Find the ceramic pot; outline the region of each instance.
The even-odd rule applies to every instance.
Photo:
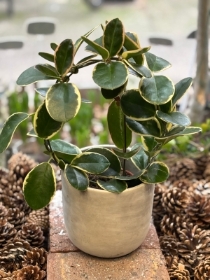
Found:
[[[82,251],[94,256],[106,258],[113,258],[123,256],[133,251],[139,247],[144,240],[148,232],[150,226],[153,202],[154,185],[145,184],[141,184],[133,188],[129,188],[120,194],[112,193],[102,190],[90,188],[83,192],[72,187],[67,180],[64,174],[62,174],[62,190],[64,218],[67,234],[74,245]]]

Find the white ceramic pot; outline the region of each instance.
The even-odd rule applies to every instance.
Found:
[[[144,240],[148,232],[150,224],[151,218],[153,201],[154,185],[141,184],[133,188],[129,188],[120,194],[111,193],[103,190],[89,188],[84,192],[79,191],[72,187],[67,180],[62,174],[62,189],[63,203],[64,219],[67,232],[70,239],[74,245],[84,252],[98,257],[109,258],[119,257],[127,254],[138,248]]]

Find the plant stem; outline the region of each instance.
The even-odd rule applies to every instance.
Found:
[[[52,157],[54,160],[57,165],[58,163],[58,161],[54,153],[50,144],[50,141],[48,140],[44,140],[44,144],[47,150],[47,151],[51,153]]]
[[[126,145],[127,147],[126,138],[126,119],[125,114],[123,118],[123,122],[124,130],[123,128],[124,134],[124,143],[123,152],[126,153]],[[123,176],[126,176],[126,159],[123,159]]]

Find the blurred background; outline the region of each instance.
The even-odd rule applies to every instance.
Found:
[[[38,106],[40,100],[34,93],[34,89],[31,85],[24,88],[17,87],[16,82],[19,75],[26,69],[38,63],[45,63],[46,61],[37,55],[39,51],[51,52],[50,43],[60,43],[63,39],[70,38],[74,41],[94,27],[114,18],[118,17],[123,21],[126,31],[133,31],[137,33],[142,47],[151,46],[151,52],[171,62],[172,67],[166,70],[166,74],[176,83],[186,77],[196,77],[197,41],[195,32],[198,27],[198,20],[199,10],[203,13],[206,7],[200,8],[199,3],[209,1],[189,0],[173,0],[169,1],[159,0],[39,0],[35,1],[21,0],[0,0],[0,107],[0,128],[9,114],[19,111],[31,111]],[[82,70],[84,74],[82,79],[74,75],[71,80],[81,89],[83,94],[94,102],[94,107],[82,106],[77,120],[73,120],[69,126],[63,129],[61,137],[83,146],[93,143],[106,143],[110,141],[109,137],[105,132],[106,122],[104,118],[107,106],[105,101],[95,94],[98,90],[97,86],[93,83],[90,73],[86,74],[87,69]],[[24,136],[30,125],[24,123],[17,132],[17,147],[27,153],[36,153],[36,150],[31,152],[31,147],[27,148],[27,142],[37,142],[31,137],[29,141]],[[38,23],[43,20],[50,24],[46,27],[37,25],[38,32],[29,27],[31,23]],[[191,96],[195,93],[191,87],[187,98],[181,105],[183,112]],[[83,54],[81,50],[77,55],[78,62]],[[91,130],[86,130],[89,123]],[[16,144],[12,143],[13,151]],[[101,32],[99,27],[95,32]],[[202,110],[206,105],[202,104]],[[188,116],[192,112],[190,108]],[[194,120],[198,121],[196,115]],[[206,62],[206,57],[202,58]]]

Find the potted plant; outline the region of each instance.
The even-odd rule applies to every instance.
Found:
[[[90,40],[89,36],[95,29],[90,31],[73,43],[71,39],[64,40],[59,45],[51,43],[52,54],[42,52],[38,54],[47,60],[48,64],[38,64],[24,71],[17,80],[18,85],[27,85],[42,80],[55,80],[55,84],[48,88],[35,89],[43,98],[43,102],[33,114],[18,112],[11,115],[5,123],[0,135],[0,153],[7,148],[18,125],[29,118],[33,118],[33,129],[27,135],[42,138],[50,161],[39,164],[26,176],[23,186],[25,198],[31,208],[36,209],[44,207],[51,201],[56,189],[54,172],[50,163],[55,162],[61,169],[63,186],[62,188],[63,196],[64,218],[68,234],[72,242],[83,251],[99,257],[118,257],[129,253],[137,248],[143,241],[149,229],[152,209],[154,184],[166,180],[169,173],[168,166],[156,159],[163,146],[173,139],[180,136],[199,132],[200,128],[190,126],[190,119],[185,115],[176,111],[176,103],[184,94],[192,83],[192,78],[186,78],[175,84],[166,76],[156,74],[170,66],[169,62],[151,53],[149,47],[141,47],[137,35],[132,32],[125,32],[123,24],[120,19],[116,18],[101,25],[102,36],[94,40]],[[80,74],[80,69],[94,64],[92,76],[93,80],[101,89],[101,94],[110,103],[107,114],[108,127],[114,146],[94,146],[81,149],[74,145],[63,140],[50,140],[61,129],[65,123],[76,117],[82,102],[90,102],[81,98],[80,92],[76,85],[71,82],[71,75]],[[86,50],[93,53],[77,62],[76,55],[82,43],[87,43]],[[139,84],[134,88],[129,87],[130,76],[134,76]],[[137,142],[133,139],[135,134],[140,136],[141,140]]]

